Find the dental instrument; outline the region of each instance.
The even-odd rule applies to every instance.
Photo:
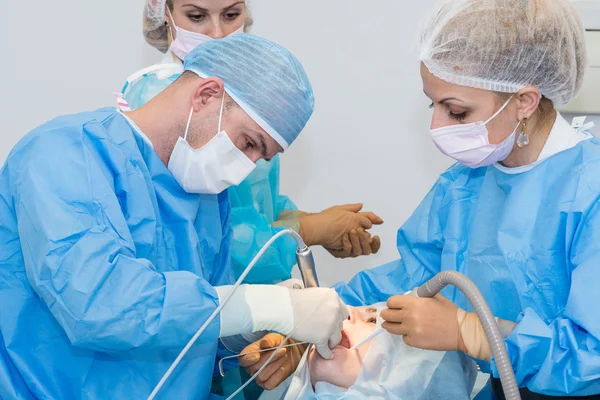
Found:
[[[220,359],[219,364],[219,371],[221,376],[223,377],[225,376],[225,372],[223,368],[223,362],[228,359],[237,358],[247,355],[260,353],[292,347],[301,345],[310,344],[306,342],[297,342],[299,343],[294,343],[283,346],[274,347],[245,353],[243,353],[231,356],[224,357]]]
[[[305,288],[320,287],[319,282],[316,273],[315,263],[314,258],[312,252],[308,246],[304,245],[304,247],[300,249],[300,241],[299,246],[296,253],[297,265],[300,271]]]

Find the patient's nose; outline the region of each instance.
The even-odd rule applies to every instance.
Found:
[[[350,323],[354,323],[358,320],[360,319],[360,312],[357,308],[353,307],[349,307],[349,313],[348,320]]]

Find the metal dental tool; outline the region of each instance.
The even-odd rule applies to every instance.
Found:
[[[247,355],[261,353],[286,348],[302,345],[308,344],[310,343],[304,342],[300,342],[298,343],[294,343],[286,345],[279,347],[268,348],[250,352],[238,354],[238,355],[229,356],[221,358],[219,362],[219,371],[221,376],[223,377],[225,376],[225,372],[223,368],[223,361],[228,359],[237,358]]]
[[[296,237],[299,246],[296,252],[297,264],[300,271],[305,288],[319,287],[318,279],[316,273],[315,262],[313,257],[312,252],[309,247],[305,245],[303,241],[299,241]]]

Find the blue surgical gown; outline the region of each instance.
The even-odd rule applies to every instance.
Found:
[[[218,298],[213,286],[231,284],[233,280],[230,262],[231,232],[228,195],[193,195],[183,191],[154,151],[115,109],[102,109],[98,111],[56,118],[31,132],[13,149],[0,173],[0,393],[1,399],[142,399],[147,397],[183,347],[218,305]],[[220,327],[218,317],[188,353],[160,393],[158,399],[199,399],[208,397],[217,352]]]
[[[346,302],[353,305],[374,304],[417,287],[441,271],[454,270],[466,274],[476,284],[497,317],[519,323],[506,342],[509,354],[519,384],[541,394],[582,396],[600,393],[600,314],[597,309],[600,299],[600,141],[593,138],[548,158],[527,172],[511,174],[494,167],[471,169],[457,164],[442,175],[419,207],[398,232],[397,245],[401,259],[375,269],[361,272],[347,284],[339,284],[335,287]],[[473,311],[466,298],[454,288],[447,287],[442,293],[462,308]],[[491,370],[497,378],[496,366],[492,359]]]
[[[270,162],[258,160],[256,168],[239,186],[228,188],[232,208],[231,219],[233,230],[232,266],[236,277],[240,276],[255,256],[270,238],[286,227],[273,227],[272,223],[276,221],[282,211],[298,210],[288,197],[279,194],[280,165],[279,156],[275,156]],[[274,284],[290,278],[292,269],[296,262],[295,255],[297,247],[296,241],[287,235],[277,240],[265,253],[243,282],[253,284]],[[140,107],[165,89],[178,78],[179,74],[159,78],[154,72],[142,75],[136,82],[127,82],[121,91],[132,109]]]

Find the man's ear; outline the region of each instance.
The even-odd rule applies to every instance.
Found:
[[[214,77],[210,77],[205,79],[201,79],[197,84],[196,88],[193,93],[192,101],[192,105],[195,112],[199,111],[203,107],[204,107],[213,99],[218,99],[220,102],[224,93],[224,85],[222,81],[218,78]]]

